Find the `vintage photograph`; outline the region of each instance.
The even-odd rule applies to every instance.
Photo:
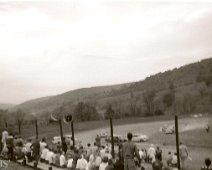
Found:
[[[0,170],[156,170],[212,170],[211,160],[212,156],[212,10],[212,1],[206,0],[0,0]]]

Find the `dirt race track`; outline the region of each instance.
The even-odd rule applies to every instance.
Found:
[[[190,157],[192,158],[192,161],[187,159],[186,164],[186,170],[199,170],[201,166],[202,166],[204,162],[204,158],[209,157],[212,159],[212,132],[206,133],[205,127],[206,123],[212,126],[211,117],[205,117],[201,118],[192,118],[180,119],[179,121],[180,139],[183,143],[187,145]],[[118,126],[114,125],[114,134],[120,134],[126,136],[127,132],[147,134],[150,138],[149,142],[143,143],[138,143],[138,148],[147,148],[148,150],[150,144],[154,144],[156,146],[160,146],[163,151],[163,160],[166,160],[167,154],[169,150],[173,153],[176,152],[175,139],[175,134],[167,135],[163,134],[165,133],[159,131],[160,127],[166,124],[174,125],[174,121],[162,121],[154,122],[140,123],[124,125],[120,125]],[[106,128],[91,130],[77,133],[76,136],[79,140],[83,141],[84,146],[89,142],[93,144],[96,134],[100,134],[101,130],[106,129],[110,134],[110,127]]]

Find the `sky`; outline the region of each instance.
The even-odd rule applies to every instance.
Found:
[[[117,84],[142,80],[151,75],[201,60],[212,56],[212,2],[208,1],[148,1],[112,0],[84,1],[78,0],[62,1],[4,1],[0,0],[0,103],[11,103],[18,104],[31,99],[47,96],[60,94],[74,89],[97,86]]]

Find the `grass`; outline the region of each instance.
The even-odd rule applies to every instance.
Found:
[[[0,169],[7,170],[32,170],[32,168],[22,166],[17,163],[12,162],[10,161],[6,161],[8,165],[8,167],[0,168]]]

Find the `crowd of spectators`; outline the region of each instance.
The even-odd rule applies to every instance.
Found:
[[[48,143],[44,137],[40,140],[36,139],[30,139],[25,140],[18,136],[14,136],[13,134],[9,134],[6,129],[2,132],[1,141],[1,158],[8,159],[14,161],[20,160],[24,166],[26,163],[34,161],[36,164],[43,163],[47,164],[50,166],[54,166],[70,170],[131,170],[124,167],[125,156],[129,156],[126,154],[124,154],[124,150],[128,147],[125,143],[120,143],[115,153],[115,157],[112,156],[111,148],[110,143],[102,144],[98,137],[96,141],[92,144],[88,143],[84,146],[80,143],[74,146],[67,143],[64,139],[56,144]],[[140,169],[145,169],[144,164],[151,164],[153,170],[169,170],[177,168],[177,154],[175,153],[168,152],[168,156],[166,157],[166,161],[163,161],[163,152],[159,146],[155,147],[152,143],[149,148],[137,149],[136,144],[131,146],[136,148],[135,155],[139,157],[136,158],[132,157],[134,161],[136,166]],[[207,159],[205,165],[200,170],[210,170],[210,159]],[[181,151],[183,148],[185,153],[183,158],[185,161],[186,153],[188,157],[188,154],[186,148],[181,146]]]

